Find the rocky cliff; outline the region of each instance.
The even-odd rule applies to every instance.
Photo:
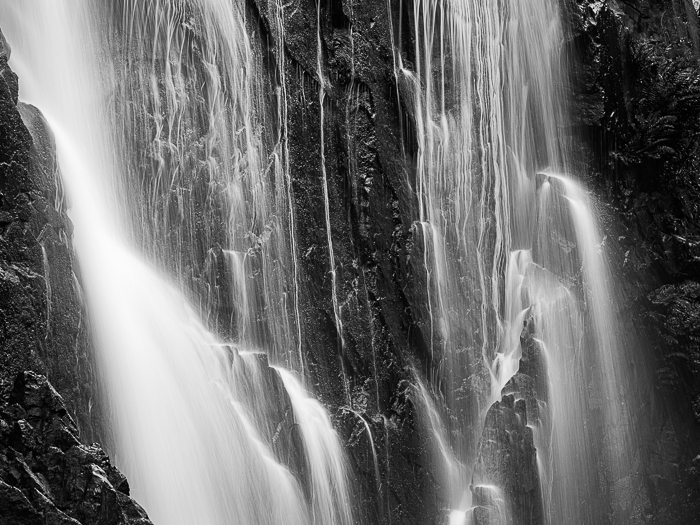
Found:
[[[0,356],[0,380],[13,380],[20,371],[31,370],[45,374],[62,394],[86,437],[92,439],[94,423],[90,408],[95,402],[95,383],[88,353],[86,322],[77,270],[72,254],[70,221],[66,214],[53,135],[41,113],[33,106],[18,102],[18,77],[7,64],[11,49],[4,39],[0,38],[0,101],[1,107],[0,136],[0,342],[2,349]]]
[[[8,66],[10,48],[0,33],[0,206],[0,523],[4,525],[37,524],[150,524],[144,511],[129,496],[128,484],[98,444],[88,445],[99,429],[98,416],[91,410],[96,403],[98,389],[92,369],[79,281],[72,254],[70,221],[66,215],[53,136],[43,116],[35,107],[18,102],[18,77]]]
[[[112,465],[104,451],[96,444],[88,446],[81,443],[79,432],[62,399],[45,377],[28,371],[20,373],[12,386],[4,384],[0,412],[0,522],[5,525],[46,524],[76,525],[81,524],[147,525],[151,523],[143,509],[129,497],[129,488],[126,478]]]
[[[638,429],[649,448],[658,451],[646,459],[645,470],[659,472],[648,481],[652,519],[660,523],[697,523],[700,450],[698,418],[700,356],[697,345],[698,279],[700,272],[700,179],[698,170],[700,99],[700,46],[697,7],[689,0],[611,2],[571,2],[570,9],[574,96],[572,102],[576,131],[585,152],[582,160],[589,182],[605,203],[608,225],[617,222],[620,227],[610,227],[617,275],[624,275],[616,292],[623,297],[625,329],[638,334],[638,351],[648,354],[654,374],[642,381],[636,395],[650,401],[643,405],[655,427]]]
[[[285,92],[287,123],[275,133],[288,133],[300,268],[304,349],[314,390],[329,409],[348,448],[359,495],[356,509],[365,523],[442,524],[448,503],[431,456],[432,439],[419,423],[415,376],[429,373],[432,360],[420,240],[416,232],[415,141],[410,125],[410,108],[401,102],[393,65],[392,35],[408,50],[414,48],[410,7],[396,2],[373,2],[293,0],[285,4],[281,21],[274,1],[250,0],[246,3],[249,29],[258,45],[271,82],[270,107],[277,107],[276,93]],[[602,200],[618,275],[626,275],[616,290],[624,299],[625,330],[637,333],[640,360],[651,360],[653,374],[637,377],[636,393],[653,426],[634,430],[644,445],[638,472],[645,490],[629,496],[626,508],[600,509],[601,523],[695,523],[700,512],[700,343],[700,256],[698,154],[700,131],[700,45],[697,13],[690,0],[567,1],[568,53],[572,68],[571,135],[581,146],[580,172]],[[65,215],[50,131],[37,109],[17,103],[17,78],[7,66],[8,51],[0,52],[0,296],[2,321],[0,377],[5,383],[2,444],[7,463],[0,504],[12,505],[21,524],[43,512],[88,523],[98,515],[96,500],[130,524],[146,518],[126,498],[128,490],[99,450],[76,443],[76,432],[50,387],[28,370],[45,374],[63,397],[87,440],[100,426],[90,409],[98,400],[86,342],[78,272],[71,257],[69,221]],[[520,372],[507,387],[506,397],[490,409],[478,444],[455,430],[474,417],[475,396],[465,387],[458,410],[445,416],[455,423],[451,439],[477,452],[473,501],[483,507],[478,522],[488,523],[498,511],[498,498],[482,486],[499,485],[517,508],[516,523],[543,523],[533,430],[540,418],[538,401],[546,400],[539,349],[525,328],[521,340],[524,355]],[[322,157],[325,163],[343,334],[338,334],[331,289],[322,185]],[[44,396],[38,405],[23,402],[27,381]],[[57,481],[48,474],[58,469],[83,484],[66,492],[66,478]],[[70,436],[65,444],[42,430],[46,425]],[[480,368],[465,373],[471,381],[489,381]],[[375,446],[380,480],[376,479],[371,443]],[[88,495],[89,510],[75,503]]]
[[[416,437],[415,407],[404,385],[413,381],[411,369],[427,370],[431,363],[419,240],[412,221],[416,216],[414,139],[410,132],[410,110],[396,97],[401,88],[393,74],[392,34],[408,51],[414,47],[410,6],[399,9],[398,3],[334,1],[324,2],[294,1],[284,6],[282,35],[273,2],[255,1],[249,8],[273,77],[287,92],[291,157],[304,292],[304,326],[312,373],[324,403],[332,407],[342,406],[341,367],[349,376],[353,405],[371,422],[373,434],[383,437],[380,465],[385,513],[372,519],[383,522],[432,523],[446,504],[426,458],[425,441]],[[582,150],[576,171],[598,195],[607,227],[615,275],[624,275],[615,292],[623,298],[624,328],[637,338],[630,362],[638,372],[632,394],[642,400],[638,421],[653,421],[651,426],[633,431],[644,444],[637,475],[646,477],[640,494],[627,494],[622,508],[601,508],[598,518],[618,523],[691,523],[697,519],[698,401],[697,307],[699,181],[697,160],[700,82],[697,10],[689,0],[609,2],[566,2],[567,52],[572,71],[570,136]],[[488,416],[482,440],[505,446],[506,440],[489,438],[490,432],[522,436],[511,446],[514,464],[484,465],[480,469],[509,487],[528,523],[542,521],[529,499],[538,490],[531,443],[526,406],[505,401]],[[331,227],[338,272],[338,293],[342,307],[343,342],[335,328],[322,196],[321,127],[325,138],[323,152],[330,190]],[[350,440],[356,472],[372,477],[366,445]],[[349,411],[338,410],[337,419],[346,437],[361,425]],[[372,499],[372,480],[364,479],[367,498]],[[317,58],[317,21],[322,54]],[[319,97],[320,79],[324,79],[323,98]],[[472,417],[465,412],[447,417]]]
[[[406,108],[397,101],[391,35],[400,13],[398,3],[333,1],[329,2],[296,1],[285,6],[281,23],[277,21],[276,2],[250,1],[250,19],[260,37],[272,80],[286,91],[290,160],[296,211],[296,227],[300,268],[304,348],[309,358],[308,368],[318,396],[330,409],[347,443],[363,501],[356,506],[363,518],[378,523],[432,523],[441,518],[446,505],[430,460],[429,437],[419,431],[413,368],[423,369],[431,360],[425,333],[427,317],[419,266],[422,260],[413,223],[416,212],[414,159],[405,153],[413,148],[413,137],[402,129]],[[336,329],[323,197],[322,154],[324,158],[330,205],[330,222],[337,276],[336,292],[341,306],[342,334]],[[377,449],[380,475],[379,494],[369,444],[360,415],[368,423]],[[344,396],[343,376],[347,377],[350,400]],[[321,42],[322,56],[317,56],[317,37]],[[404,38],[410,39],[410,27],[405,27]]]

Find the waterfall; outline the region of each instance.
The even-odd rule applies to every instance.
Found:
[[[452,520],[465,511],[460,509],[469,509],[471,505],[471,492],[467,490],[468,482],[468,470],[455,454],[452,448],[447,431],[432,395],[428,390],[424,382],[416,373],[417,392],[421,410],[427,414],[427,433],[431,438],[436,457],[433,461],[438,465],[437,469],[446,484],[446,489],[450,494],[450,500],[459,502],[457,508],[452,510]]]
[[[547,179],[542,184],[541,192],[557,193],[545,198],[550,211],[562,208],[568,212],[569,230],[573,230],[579,253],[581,297],[578,302],[587,310],[588,331],[582,349],[587,355],[583,363],[588,377],[570,377],[569,384],[574,385],[579,392],[571,388],[563,395],[576,396],[580,399],[562,398],[562,410],[580,414],[583,401],[580,392],[589,389],[588,398],[589,410],[595,409],[603,414],[598,424],[604,429],[602,450],[605,475],[617,480],[623,479],[633,471],[632,459],[637,447],[632,431],[630,404],[636,402],[630,396],[629,378],[625,370],[627,359],[626,348],[627,342],[616,326],[615,301],[611,276],[605,252],[604,240],[594,217],[595,208],[590,198],[576,182],[567,176],[546,172]],[[588,465],[595,463],[595,455],[588,450],[589,446],[579,442],[573,449],[578,451]],[[590,466],[578,465],[577,483],[593,477]],[[625,496],[614,491],[610,496],[612,505],[623,503]],[[559,430],[566,432],[581,425],[567,420],[566,429]],[[580,356],[571,356],[571,361],[580,360]],[[561,462],[570,465],[571,458]],[[593,393],[586,380],[593,384]],[[570,321],[573,330],[578,326]],[[574,371],[579,376],[583,371]],[[562,369],[568,365],[562,362]],[[570,504],[567,500],[562,506]],[[592,490],[589,485],[585,490]],[[568,419],[569,415],[561,414]]]
[[[610,240],[597,220],[597,201],[587,190],[568,116],[565,32],[561,0],[426,0],[374,2],[371,18],[352,1],[206,0],[0,0],[0,22],[14,50],[11,62],[21,81],[20,99],[41,109],[54,133],[86,303],[104,399],[105,439],[137,498],[157,524],[336,525],[392,522],[394,513],[416,508],[407,496],[438,511],[432,522],[456,525],[604,523],[632,489],[647,490],[635,476],[643,442],[633,431],[634,394],[630,336],[619,332],[614,274],[608,262]],[[376,69],[366,65],[369,30],[386,22],[387,36],[372,42],[387,62]],[[361,174],[365,163],[378,173],[396,159],[400,181]],[[312,313],[329,314],[329,333],[313,334]],[[47,299],[52,297],[50,261],[41,239]],[[366,105],[367,129],[359,130],[356,107]],[[314,133],[298,139],[295,117]],[[374,230],[365,217],[387,219]],[[398,476],[410,472],[416,477],[404,486]],[[354,208],[370,211],[354,223]]]
[[[559,3],[553,0],[437,2],[424,0],[408,8],[414,30],[415,49],[399,49],[394,56],[397,85],[417,134],[416,173],[416,231],[423,245],[426,298],[424,329],[430,336],[431,356],[428,375],[444,402],[444,423],[437,421],[438,413],[431,403],[421,403],[427,428],[438,429],[447,424],[451,430],[435,432],[436,457],[453,450],[460,465],[479,465],[471,486],[475,505],[485,505],[479,518],[469,498],[455,490],[450,468],[443,474],[444,496],[454,523],[596,523],[603,518],[593,500],[609,498],[611,503],[622,494],[600,490],[601,476],[620,481],[631,474],[634,445],[630,428],[630,391],[624,371],[625,343],[616,332],[613,286],[592,201],[572,175],[577,164],[570,138],[567,134],[566,76],[562,59],[564,36]],[[501,401],[503,393],[527,402],[527,428],[535,451],[539,489],[502,485],[513,481],[502,470],[502,450],[485,443],[494,436],[488,425],[506,424],[497,414],[519,409]],[[514,494],[525,490],[535,502],[524,516]],[[454,392],[467,381],[471,401],[458,400]],[[493,486],[500,496],[485,495],[478,485]],[[457,422],[451,414],[466,412],[472,416]],[[524,350],[528,352],[526,370],[521,369]],[[596,451],[590,442],[603,443]]]
[[[345,476],[344,457],[340,443],[329,418],[322,405],[308,395],[297,380],[286,370],[278,370],[290,396],[296,422],[300,427],[310,471],[312,475],[312,503],[314,523],[348,525],[352,524],[351,505],[349,498],[348,481]]]
[[[7,36],[14,43],[13,65],[22,76],[21,98],[42,109],[55,135],[59,161],[75,229],[74,242],[86,294],[107,406],[116,462],[129,477],[133,493],[156,523],[307,524],[321,513],[320,522],[352,524],[344,454],[323,407],[301,392],[299,385],[283,373],[283,382],[266,361],[301,369],[298,294],[289,305],[286,292],[298,284],[288,225],[293,221],[284,148],[261,134],[257,120],[267,118],[260,89],[259,57],[248,39],[242,6],[227,1],[155,2],[116,2],[110,5],[47,0],[31,3],[1,2],[0,13]],[[290,429],[298,424],[307,448],[298,451]],[[286,423],[285,404],[294,408],[295,422]],[[308,456],[308,473],[294,458]],[[267,180],[270,171],[276,175],[276,192]],[[270,158],[275,170],[264,167]]]

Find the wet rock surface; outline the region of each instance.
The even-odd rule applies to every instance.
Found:
[[[147,525],[151,523],[143,509],[129,497],[129,488],[126,478],[115,468],[99,445],[83,445],[80,441],[79,432],[62,399],[44,376],[28,371],[19,374],[13,384],[4,383],[0,405],[0,521],[3,525],[54,524],[102,524]]]
[[[362,489],[357,505],[369,523],[436,524],[446,505],[429,459],[431,442],[419,432],[417,409],[411,397],[412,367],[427,369],[431,363],[420,252],[412,222],[416,214],[413,137],[404,127],[411,117],[394,95],[400,89],[393,75],[390,24],[403,23],[404,49],[414,48],[407,6],[400,22],[398,2],[323,1],[318,15],[316,2],[292,0],[284,5],[284,69],[276,48],[275,1],[248,0],[249,21],[261,42],[275,87],[284,76],[288,98],[291,167],[298,224],[304,348],[314,389],[330,411],[348,446],[356,482]],[[697,324],[700,249],[698,160],[699,104],[697,22],[685,0],[607,2],[567,1],[577,89],[573,102],[574,136],[587,146],[580,173],[590,173],[588,184],[613,204],[603,211],[611,223],[622,217],[617,270],[636,276],[619,283],[628,311],[627,330],[639,332],[639,340],[653,347],[654,377],[639,377],[637,395],[644,400],[643,409],[653,414],[654,426],[639,432],[651,452],[639,461],[650,498],[617,518],[626,523],[697,523],[700,480],[700,391]],[[86,408],[93,395],[83,386],[94,383],[84,345],[79,295],[70,254],[70,224],[61,208],[51,136],[36,109],[17,105],[18,80],[7,64],[8,49],[0,37],[0,379],[10,382],[26,369],[48,374],[86,435],[91,425]],[[2,440],[13,453],[11,476],[0,483],[0,504],[13,511],[14,523],[90,523],[106,508],[130,524],[146,518],[119,506],[128,492],[96,449],[76,444],[74,428],[55,408],[34,409],[8,397],[3,409]],[[535,419],[536,400],[544,395],[536,366],[529,372],[527,351],[518,374],[507,387],[505,398],[488,412],[473,491],[481,507],[475,514],[481,524],[499,518],[498,497],[479,484],[498,483],[516,503],[519,523],[541,523],[533,437],[527,426]],[[343,327],[343,347],[334,323],[321,176],[320,126],[326,131],[324,144]],[[376,480],[370,444],[361,416],[368,423],[377,452],[381,481]],[[317,16],[321,22],[322,71],[317,71]],[[77,502],[78,486],[92,503],[83,508]],[[324,77],[323,123],[319,98],[319,78]],[[46,427],[39,413],[54,413]],[[43,428],[63,428],[44,437]],[[347,391],[342,383],[343,372],[349,379]],[[468,377],[482,377],[476,369]]]
[[[541,348],[534,338],[534,324],[532,318],[527,318],[520,339],[522,354],[519,370],[503,388],[501,400],[494,403],[488,410],[479,446],[477,460],[474,470],[471,489],[473,497],[475,523],[479,525],[514,524],[533,524],[544,523],[544,513],[542,487],[538,465],[538,454],[544,454],[547,443],[541,442],[539,451],[536,446],[533,428],[544,436],[551,430],[542,424],[547,415],[540,412],[542,406],[546,411],[547,393],[546,368]]]
[[[54,138],[43,116],[35,107],[17,102],[18,77],[7,66],[8,48],[0,37],[0,176],[0,380],[12,380],[20,371],[31,370],[47,375],[62,394],[86,437],[92,438],[97,425],[88,407],[95,404],[94,376],[89,357],[85,317],[71,243],[72,226],[66,214],[56,157]]]
[[[426,371],[439,360],[430,351],[430,329],[425,304],[421,243],[412,222],[416,216],[414,144],[410,128],[410,109],[394,95],[402,90],[393,74],[391,28],[402,26],[403,49],[414,47],[410,6],[405,6],[400,20],[398,3],[333,1],[318,3],[298,0],[286,3],[281,15],[286,39],[281,43],[275,2],[249,1],[251,16],[263,41],[276,43],[264,49],[276,86],[284,81],[288,99],[291,168],[297,216],[305,348],[316,392],[333,414],[347,442],[365,494],[364,508],[375,508],[375,487],[365,440],[350,439],[359,432],[357,417],[340,406],[350,406],[368,419],[379,451],[385,514],[370,518],[377,522],[435,523],[447,504],[429,461],[430,440],[410,437],[417,429],[415,408],[402,385],[413,381],[411,367]],[[698,274],[698,227],[697,110],[696,17],[685,0],[607,2],[573,1],[562,3],[568,23],[575,92],[572,98],[572,125],[565,128],[579,152],[577,175],[610,205],[601,210],[608,235],[619,237],[612,246],[614,274],[629,276],[616,283],[623,305],[626,331],[638,334],[636,347],[627,349],[635,387],[628,394],[642,400],[634,433],[644,444],[645,456],[637,459],[637,474],[647,480],[643,502],[630,496],[628,509],[601,510],[602,519],[623,522],[693,523],[694,480],[691,460],[699,453],[693,405],[696,366],[685,344],[668,347],[668,311],[651,319],[646,315],[681,303],[652,304],[648,297],[664,284],[693,280]],[[519,436],[509,447],[521,451],[522,478],[532,482],[534,450],[521,413],[500,404],[493,408],[485,434]],[[335,326],[326,236],[321,167],[321,125],[324,130],[324,146],[343,333],[342,342]],[[524,362],[506,392],[524,400],[530,419],[547,393],[541,371]],[[482,458],[483,471],[511,488],[517,474]],[[519,503],[529,524],[544,519],[531,504],[537,497],[524,488]],[[674,382],[672,394],[660,393],[665,369],[684,380]],[[475,422],[475,412],[465,411],[451,416]],[[319,100],[319,78],[324,83],[323,122]],[[348,378],[350,399],[343,398],[342,375]],[[477,369],[468,372],[465,384],[484,373]],[[651,358],[654,376],[643,374]],[[319,71],[316,38],[322,45]],[[284,54],[284,69],[279,72],[280,51]],[[642,421],[654,421],[650,427],[641,429]],[[402,57],[410,70],[412,56]]]
[[[439,524],[447,504],[431,461],[431,438],[420,433],[418,409],[412,398],[413,366],[426,370],[432,358],[425,333],[429,326],[419,240],[414,239],[417,201],[412,187],[415,183],[415,159],[406,153],[414,138],[402,129],[405,106],[398,103],[394,72],[391,23],[398,27],[399,3],[334,1],[320,3],[304,0],[288,1],[281,12],[284,41],[280,41],[277,4],[263,0],[249,1],[250,25],[259,33],[273,85],[285,87],[289,135],[290,167],[295,203],[297,245],[299,256],[304,355],[308,356],[307,370],[316,394],[328,409],[349,449],[355,481],[359,488],[358,517],[373,523]],[[325,131],[323,143],[337,281],[336,287],[343,333],[339,334],[335,323],[324,202],[321,131]],[[361,417],[369,424],[378,459],[380,480],[376,479],[370,443]],[[321,106],[319,90],[321,78],[325,89]],[[405,28],[404,39],[409,40],[410,29]],[[319,60],[317,37],[322,45]]]
[[[537,464],[537,452],[534,444],[532,428],[528,426],[527,404],[524,399],[515,400],[513,394],[508,394],[492,405],[487,414],[474,473],[472,490],[474,497],[474,505],[484,509],[477,509],[475,516],[477,525],[494,525],[504,523],[538,524],[543,522],[542,502]]]
[[[630,392],[641,401],[641,418],[649,424],[635,428],[635,436],[644,444],[642,457],[637,458],[639,475],[646,477],[644,502],[628,491],[628,506],[611,511],[614,522],[637,523],[698,523],[700,479],[693,462],[700,452],[700,426],[696,415],[700,393],[697,339],[698,282],[700,254],[700,166],[698,162],[700,147],[700,86],[698,14],[691,0],[640,0],[603,2],[570,2],[574,75],[573,117],[584,152],[580,161],[589,183],[606,203],[602,213],[613,241],[611,245],[613,272],[622,278],[616,284],[616,292],[622,300],[623,330],[637,335],[635,348],[628,350],[633,374],[639,374]],[[631,481],[622,479],[615,483],[621,492]],[[645,367],[652,371],[651,375],[642,374]]]

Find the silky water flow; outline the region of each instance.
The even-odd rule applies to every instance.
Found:
[[[407,106],[417,139],[416,190],[418,201],[414,230],[423,241],[426,296],[424,331],[428,333],[432,359],[424,372],[428,382],[416,379],[425,425],[433,439],[442,485],[451,524],[480,523],[598,523],[623,494],[600,487],[630,479],[635,445],[630,426],[630,392],[624,360],[628,342],[616,330],[615,295],[603,240],[595,216],[595,204],[572,173],[576,164],[567,129],[565,39],[559,2],[552,0],[495,1],[420,0],[401,4],[413,21],[415,49],[403,50],[395,43],[394,64],[399,98]],[[512,487],[502,461],[508,445],[499,441],[496,425],[513,424],[537,450],[531,474],[520,474],[524,486]],[[532,500],[517,509],[515,499],[518,491]],[[512,410],[501,396],[510,394],[516,402]],[[392,25],[392,37],[409,28]],[[507,413],[525,421],[504,423]],[[469,395],[456,396],[467,384]],[[403,64],[408,51],[413,64]],[[603,441],[598,451],[590,444]],[[528,365],[521,369],[525,351]]]
[[[100,6],[92,2],[43,0],[34,2],[0,1],[2,27],[13,48],[12,65],[22,78],[20,100],[36,105],[45,115],[55,135],[60,166],[74,225],[74,242],[90,312],[117,463],[128,475],[134,497],[142,503],[155,523],[260,524],[352,523],[344,453],[323,407],[309,396],[290,371],[268,367],[268,360],[302,371],[297,304],[280,290],[293,281],[288,220],[274,217],[291,217],[289,194],[271,190],[262,165],[269,155],[276,160],[277,188],[285,188],[284,143],[267,148],[253,119],[264,113],[256,89],[258,60],[248,38],[239,4],[220,0],[194,0],[190,2],[121,2]],[[280,403],[293,407],[291,426],[299,427],[306,449],[295,454],[273,438],[272,420],[286,417]],[[279,457],[298,456],[309,468],[285,464]],[[253,290],[249,276],[254,268],[264,275]],[[222,321],[214,315],[217,307],[229,313]],[[212,267],[224,266],[224,278],[215,274]],[[225,342],[210,329],[232,336]],[[264,308],[269,319],[258,320]]]
[[[41,109],[55,134],[60,166],[75,227],[74,240],[92,323],[117,462],[129,478],[135,496],[156,523],[353,524],[352,490],[343,449],[326,410],[305,389],[294,207],[289,159],[282,3],[269,1],[281,80],[274,112],[265,107],[261,53],[246,27],[243,2],[220,0],[88,2],[0,0],[0,18],[13,50],[11,63],[21,80],[20,99]],[[556,0],[417,0],[399,3],[400,16],[390,21],[396,95],[408,113],[403,132],[416,134],[414,235],[421,240],[425,290],[422,327],[430,350],[429,364],[413,368],[417,407],[423,417],[422,431],[433,439],[433,460],[450,525],[473,523],[597,523],[603,519],[601,501],[612,507],[623,491],[599,489],[630,476],[634,452],[624,337],[618,333],[611,273],[593,202],[577,178],[567,126],[564,32],[559,4]],[[516,488],[497,471],[504,453],[491,426],[504,413],[515,414],[511,423],[535,448],[527,490],[533,495],[525,517],[517,515]],[[331,227],[324,127],[327,80],[322,57],[321,4],[316,9],[322,184],[335,322],[343,351],[343,317]],[[280,420],[299,429],[297,439],[278,439]],[[359,413],[371,443],[377,486],[381,487],[375,443],[366,420]],[[414,48],[402,50],[400,34],[412,29]],[[279,138],[263,135],[275,118]],[[412,28],[402,27],[405,8]]]

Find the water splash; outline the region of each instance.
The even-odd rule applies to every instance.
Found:
[[[527,271],[532,261],[531,253],[526,250],[519,250],[511,253],[506,271],[505,284],[505,310],[501,327],[500,347],[493,361],[490,365],[491,379],[491,396],[489,405],[501,399],[501,391],[512,377],[518,372],[519,364],[522,354],[520,339],[526,315],[529,309],[523,290]]]

